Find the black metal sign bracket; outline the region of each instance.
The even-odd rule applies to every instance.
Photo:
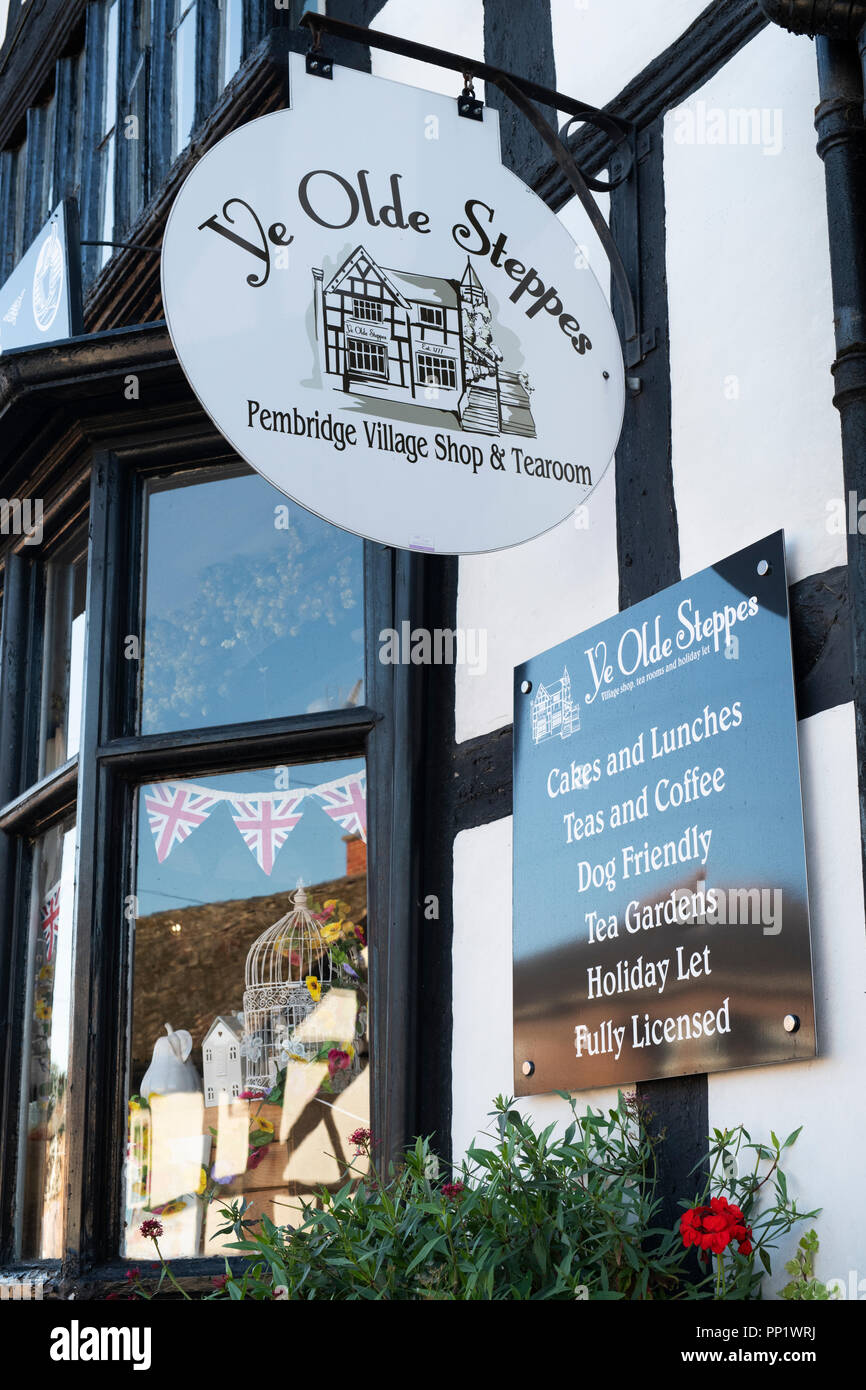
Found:
[[[483,120],[483,105],[475,96],[472,79],[477,77],[495,85],[518,107],[550,149],[560,169],[583,206],[609,260],[622,311],[624,334],[623,350],[626,369],[635,367],[654,345],[655,334],[640,331],[639,258],[633,253],[630,275],[609,228],[590,190],[606,192],[625,184],[636,222],[637,212],[638,131],[632,122],[480,61],[353,24],[328,15],[305,11],[299,23],[310,31],[313,45],[307,56],[307,72],[331,78],[334,64],[320,51],[323,32],[351,42],[379,49],[462,73],[465,87],[457,99],[459,114],[470,119]],[[602,182],[581,172],[567,144],[574,122],[597,125],[609,138],[613,147],[610,179]],[[553,107],[571,117],[561,132],[557,132],[542,115],[535,103]]]

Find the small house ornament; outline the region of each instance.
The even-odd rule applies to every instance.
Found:
[[[300,883],[293,899],[293,909],[259,936],[248,952],[245,973],[244,1012],[245,1027],[241,1051],[246,1067],[245,1089],[269,1091],[275,1083],[277,1074],[291,1059],[312,1060],[324,1039],[310,1038],[306,1029],[303,1043],[294,1039],[295,1030],[314,1009],[323,992],[331,986],[331,956],[317,924],[307,909],[307,895]]]
[[[232,1099],[237,1099],[243,1086],[241,1048],[243,1028],[241,1024],[231,1017],[216,1016],[202,1041],[202,1052],[205,1106],[218,1104],[220,1093]]]

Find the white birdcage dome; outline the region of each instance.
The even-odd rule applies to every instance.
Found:
[[[293,908],[258,937],[248,952],[245,969],[245,990],[293,985],[306,986],[307,977],[316,976],[323,986],[331,983],[330,953],[317,924],[307,909],[308,897],[300,885],[292,900]]]
[[[245,1086],[250,1089],[271,1089],[277,1073],[290,1057],[309,1058],[317,1051],[315,1037],[306,1032],[303,1043],[294,1039],[294,1032],[314,1009],[322,993],[330,987],[332,979],[331,955],[317,924],[307,909],[307,894],[300,884],[293,898],[293,908],[258,937],[248,952],[245,971],[244,1014],[244,1037],[241,1047],[246,1069]]]

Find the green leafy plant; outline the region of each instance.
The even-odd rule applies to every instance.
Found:
[[[539,1131],[502,1096],[496,1099],[490,1145],[473,1144],[458,1174],[440,1184],[436,1159],[427,1140],[419,1138],[400,1164],[383,1173],[372,1159],[370,1131],[355,1132],[356,1155],[370,1158],[369,1172],[359,1176],[349,1165],[344,1185],[335,1194],[323,1189],[295,1228],[280,1228],[264,1217],[253,1235],[234,1206],[224,1207],[222,1235],[235,1234],[232,1249],[246,1258],[245,1271],[233,1274],[229,1265],[213,1296],[235,1300],[304,1299],[532,1300],[563,1299],[746,1299],[760,1297],[761,1270],[771,1271],[770,1252],[794,1223],[816,1212],[798,1213],[779,1162],[799,1132],[781,1143],[753,1143],[745,1129],[713,1131],[708,1175],[675,1230],[661,1225],[657,1173],[658,1138],[636,1097],[620,1095],[616,1109],[580,1115],[566,1094],[573,1114],[563,1133],[552,1124]]]
[[[806,1232],[800,1239],[794,1258],[785,1264],[785,1271],[794,1277],[781,1291],[780,1297],[785,1300],[826,1301],[832,1298],[829,1288],[814,1277],[814,1261],[819,1248],[819,1238],[814,1229]]]

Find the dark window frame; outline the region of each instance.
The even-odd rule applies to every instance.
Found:
[[[423,328],[430,328],[444,330],[445,326],[445,307],[422,303],[418,305],[419,323]]]
[[[142,782],[165,776],[196,776],[266,765],[365,756],[370,793],[368,911],[381,928],[371,934],[372,1122],[392,1152],[404,1144],[414,1083],[410,1008],[412,904],[410,858],[411,742],[406,735],[411,672],[379,663],[377,634],[407,616],[414,557],[365,541],[365,705],[206,729],[144,735],[133,733],[137,681],[122,653],[125,634],[139,631],[142,520],[146,479],[199,468],[204,476],[219,467],[237,471],[239,461],[208,423],[193,431],[153,427],[129,441],[102,448],[93,456],[90,480],[86,681],[79,755],[39,783],[21,788],[23,774],[5,752],[0,761],[0,870],[16,888],[2,905],[4,950],[0,954],[0,996],[9,1040],[3,1059],[8,1082],[0,1122],[0,1176],[5,1197],[0,1212],[0,1262],[21,1269],[12,1248],[17,1138],[20,1120],[20,1019],[20,983],[26,937],[23,926],[29,890],[29,841],[72,810],[77,816],[79,874],[76,889],[76,945],[69,1103],[67,1262],[26,1260],[55,1278],[94,1281],[104,1289],[123,1277],[127,1264],[121,1255],[131,935],[122,915],[132,883],[136,789]],[[27,742],[26,714],[40,670],[38,587],[26,553],[9,556],[2,625],[3,686],[0,690],[0,744]],[[223,1269],[222,1256],[174,1260],[172,1269],[195,1282]],[[22,639],[28,654],[22,670]]]

